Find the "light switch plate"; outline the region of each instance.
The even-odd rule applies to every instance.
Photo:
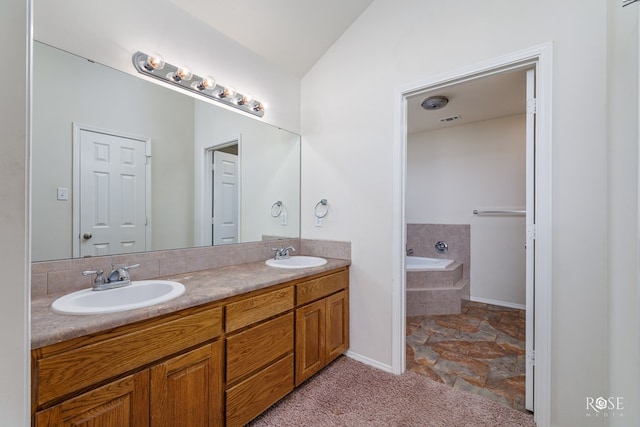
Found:
[[[57,200],[62,201],[68,201],[69,199],[69,189],[66,187],[58,187],[57,190]]]

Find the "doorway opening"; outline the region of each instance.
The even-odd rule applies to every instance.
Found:
[[[238,140],[207,149],[205,154],[206,164],[205,195],[205,208],[207,213],[205,217],[210,225],[210,233],[206,233],[206,245],[217,245],[232,244],[240,242],[239,211],[239,157]]]
[[[395,213],[400,238],[395,243],[399,253],[399,260],[394,269],[401,285],[394,292],[394,319],[396,323],[394,347],[394,371],[403,372],[406,368],[406,337],[407,279],[405,271],[405,262],[407,246],[407,223],[411,223],[410,210],[406,205],[408,198],[406,192],[409,187],[408,166],[409,105],[412,97],[420,97],[420,101],[430,95],[443,92],[457,85],[498,75],[531,69],[535,70],[535,77],[530,88],[535,91],[534,100],[526,102],[526,108],[531,110],[534,120],[527,125],[536,141],[527,141],[526,159],[527,195],[524,209],[514,209],[520,206],[501,206],[501,210],[518,211],[523,210],[528,220],[521,243],[526,241],[527,249],[535,263],[526,262],[527,276],[533,279],[527,286],[526,294],[527,322],[527,344],[535,344],[536,351],[532,348],[526,349],[526,356],[531,362],[532,373],[526,377],[532,383],[527,386],[527,408],[534,410],[534,418],[543,424],[550,414],[550,364],[551,262],[551,157],[550,153],[551,133],[550,123],[551,95],[551,44],[546,44],[472,66],[400,88],[396,106],[397,128],[401,130],[397,153],[399,172],[396,187],[400,205]],[[440,184],[456,179],[455,170],[451,170],[448,174],[437,179]],[[495,206],[488,203],[471,210],[489,210]],[[441,114],[438,118],[446,119],[465,114]],[[491,103],[491,98],[485,99],[484,103]]]
[[[408,369],[425,373],[443,383],[483,395],[519,410],[525,409],[526,382],[525,370],[532,376],[533,363],[526,360],[525,315],[527,283],[533,284],[533,270],[527,267],[527,254],[533,251],[532,243],[526,241],[527,222],[533,223],[533,206],[528,202],[527,189],[533,192],[534,176],[527,176],[527,151],[527,143],[533,144],[533,138],[528,138],[527,98],[535,99],[535,93],[527,93],[527,77],[534,81],[536,69],[518,68],[415,94],[407,98],[407,153],[405,213],[407,224],[407,250],[413,261],[423,258],[447,259],[454,262],[441,270],[408,271],[406,276],[407,354]],[[445,100],[439,105],[432,105],[431,100]]]

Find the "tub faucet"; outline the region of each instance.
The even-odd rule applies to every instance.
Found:
[[[273,248],[271,249],[276,252],[275,253],[274,258],[276,260],[282,259],[286,259],[290,257],[290,253],[288,252],[295,252],[295,248],[292,246],[287,246],[289,247]]]

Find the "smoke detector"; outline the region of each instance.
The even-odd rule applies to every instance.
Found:
[[[423,100],[421,104],[422,108],[429,111],[433,110],[437,110],[443,108],[448,104],[449,100],[446,96],[432,96]]]

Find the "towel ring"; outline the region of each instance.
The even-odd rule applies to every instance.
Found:
[[[280,216],[282,212],[282,208],[283,204],[282,201],[277,201],[272,205],[271,210],[271,216],[274,218],[276,218]]]
[[[322,218],[326,217],[328,213],[329,208],[328,210],[327,200],[325,199],[321,199],[315,206],[315,214],[316,218]]]

